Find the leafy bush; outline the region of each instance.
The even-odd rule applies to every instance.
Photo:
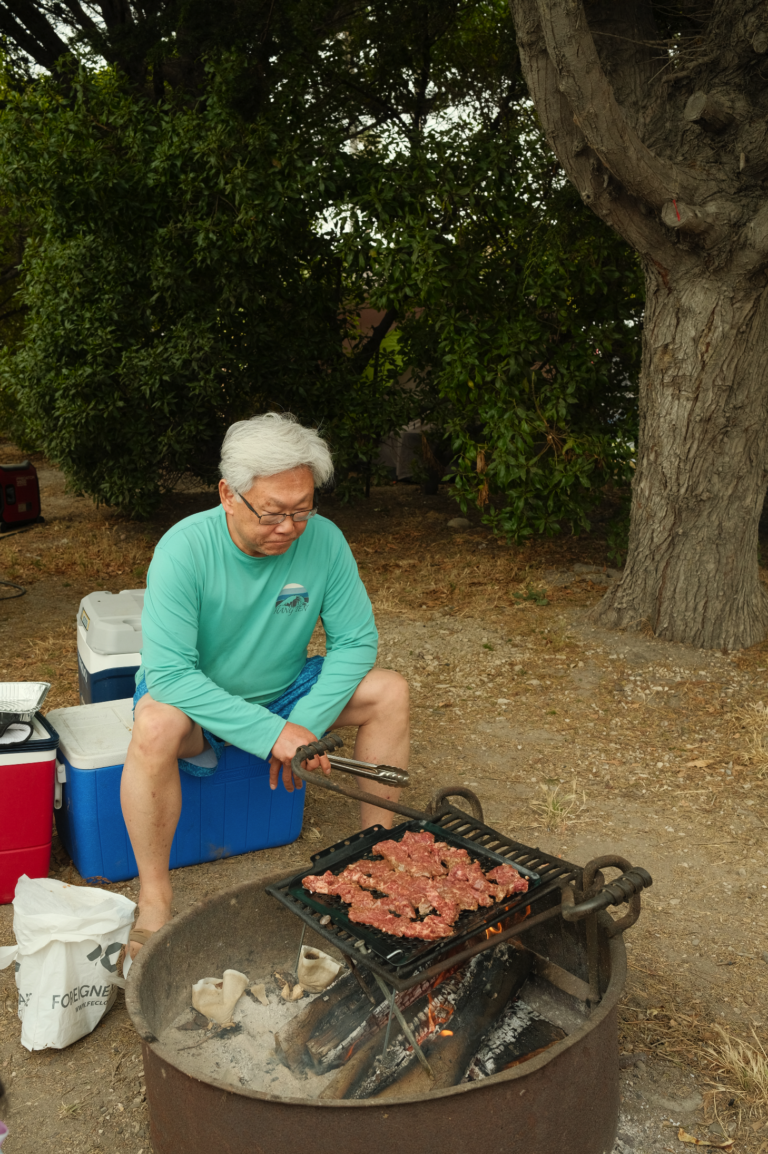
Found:
[[[314,227],[338,173],[338,160],[306,155],[299,141],[279,137],[265,118],[249,125],[233,113],[215,73],[206,102],[152,105],[129,94],[113,73],[79,73],[70,101],[44,80],[9,98],[0,121],[0,171],[8,194],[29,205],[37,225],[26,250],[23,298],[28,310],[25,340],[19,348],[5,350],[0,367],[0,386],[15,398],[29,435],[64,470],[74,486],[105,502],[147,514],[162,489],[187,470],[205,478],[213,478],[223,431],[230,422],[267,406],[295,407],[311,419],[332,409],[343,367],[336,263],[330,241]]]
[[[588,526],[588,515],[605,486],[627,485],[637,429],[637,382],[643,302],[642,276],[635,254],[582,205],[575,191],[561,179],[534,127],[502,137],[457,125],[424,140],[421,153],[400,153],[390,162],[393,178],[376,204],[360,201],[347,236],[358,249],[366,232],[375,255],[376,300],[383,308],[396,304],[407,317],[401,327],[401,354],[414,368],[425,398],[424,415],[451,436],[455,461],[455,490],[462,508],[476,502],[495,531],[514,539]]]

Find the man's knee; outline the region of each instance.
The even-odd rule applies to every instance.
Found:
[[[376,704],[384,708],[389,712],[395,711],[400,712],[409,710],[409,685],[406,679],[399,673],[393,670],[377,670]]]
[[[153,756],[177,756],[180,746],[193,730],[195,723],[178,708],[144,697],[137,706],[131,744],[142,757]]]

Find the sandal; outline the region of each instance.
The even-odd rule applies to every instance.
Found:
[[[140,911],[137,907],[132,927],[129,936],[128,943],[134,942],[142,946],[146,945],[149,939],[156,931],[145,930],[135,927],[140,915]],[[125,963],[127,959],[131,964],[133,960],[128,954],[127,944],[121,948],[116,961],[116,971],[119,976],[126,978]],[[126,969],[130,970],[130,963]]]

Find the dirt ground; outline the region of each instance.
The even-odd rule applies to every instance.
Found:
[[[737,654],[703,652],[638,634],[609,633],[591,625],[588,614],[608,582],[604,533],[512,546],[497,543],[470,513],[469,528],[450,529],[447,521],[459,515],[447,492],[426,498],[415,486],[377,488],[369,501],[345,508],[328,499],[322,510],[345,531],[373,601],[380,632],[379,664],[401,670],[412,686],[413,745],[408,803],[419,807],[438,785],[468,783],[483,800],[487,822],[516,838],[580,863],[602,853],[622,854],[654,875],[639,923],[626,934],[630,973],[621,1011],[623,1105],[617,1154],[685,1150],[677,1129],[716,1143],[733,1136],[735,1152],[768,1152],[768,1061],[762,1048],[768,1035],[768,862],[765,833],[768,817],[768,644]],[[0,578],[25,585],[27,595],[0,605],[0,680],[53,680],[48,708],[77,703],[75,617],[80,598],[91,590],[141,587],[155,542],[179,518],[215,502],[215,494],[191,487],[167,497],[154,520],[140,524],[66,493],[60,473],[39,461],[45,525],[0,541]],[[139,1044],[125,1012],[123,994],[95,1032],[66,1050],[29,1053],[22,1048],[11,967],[0,974],[0,1076],[8,1088],[8,1154],[104,1152],[150,1154]],[[250,878],[302,865],[312,853],[358,828],[352,802],[310,790],[302,836],[293,845],[174,871],[177,909]],[[81,881],[56,839],[50,876]],[[12,943],[12,907],[0,907],[0,944]],[[131,882],[109,887],[135,898],[138,886]],[[0,444],[0,463],[13,459],[13,447]]]

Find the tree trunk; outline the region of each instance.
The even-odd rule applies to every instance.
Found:
[[[594,619],[609,627],[648,628],[658,636],[707,648],[737,649],[763,641],[768,630],[768,596],[760,583],[757,554],[758,526],[767,484],[768,368],[768,143],[763,114],[768,81],[755,66],[754,38],[762,36],[766,8],[747,0],[715,0],[701,9],[698,48],[683,25],[676,27],[688,47],[678,50],[656,30],[653,0],[510,0],[524,74],[550,145],[587,205],[636,249],[646,269],[647,294],[640,396],[640,427],[628,556],[624,577],[593,612]]]
[[[758,525],[768,482],[766,470],[768,434],[766,355],[768,351],[768,289],[743,280],[729,286],[721,276],[706,277],[700,267],[674,279],[651,264],[648,271],[638,461],[634,482],[629,552],[624,578],[593,611],[593,619],[609,627],[637,628],[647,624],[657,636],[706,648],[739,649],[763,640],[768,629],[768,596],[759,580],[757,562]]]

